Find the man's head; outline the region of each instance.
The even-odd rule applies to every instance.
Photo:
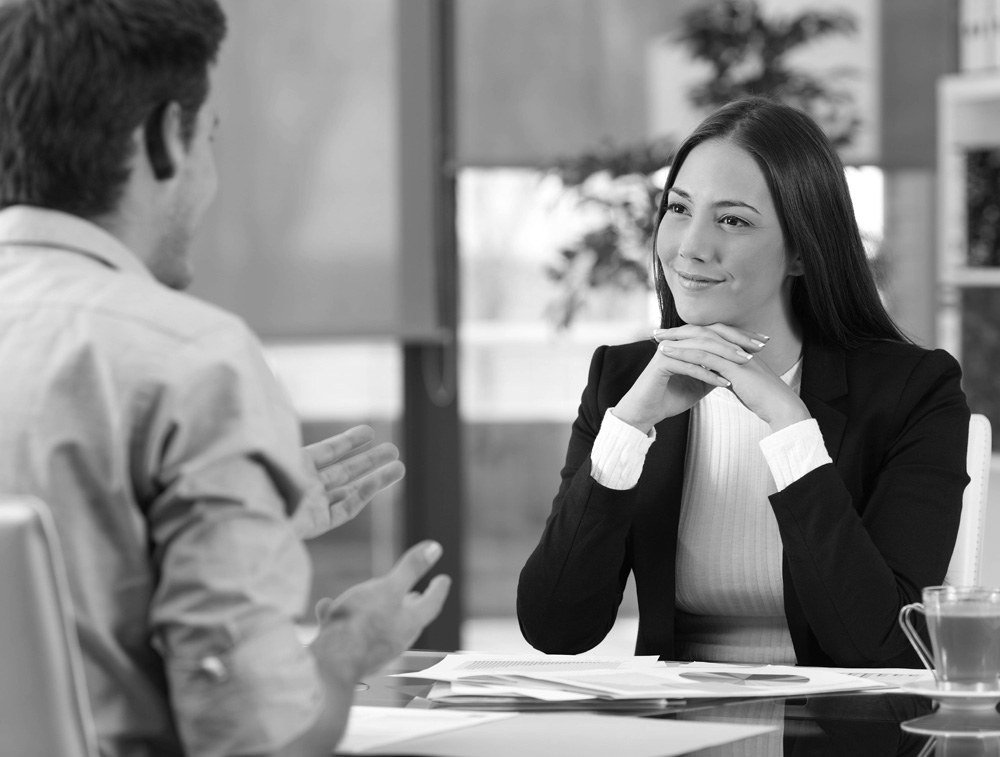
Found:
[[[123,210],[122,201],[135,172],[142,170],[159,186],[168,187],[167,197],[174,207],[160,211],[172,219],[150,246],[185,244],[214,192],[215,177],[209,142],[216,115],[206,105],[210,91],[209,68],[215,60],[226,31],[224,14],[216,0],[1,0],[0,5],[0,208],[21,203],[63,211],[98,222]],[[184,286],[184,272],[158,271],[157,266],[169,268],[168,249],[147,251],[144,257],[156,276],[169,285]]]

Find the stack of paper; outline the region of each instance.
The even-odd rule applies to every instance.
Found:
[[[576,704],[591,706],[632,708],[640,704],[661,706],[693,699],[776,697],[799,697],[825,693],[890,688],[886,683],[825,668],[769,665],[735,665],[711,663],[662,663],[654,657],[595,658],[581,656],[510,657],[493,655],[453,654],[427,670],[397,675],[436,681],[427,699],[440,703],[467,706],[509,704]]]
[[[563,709],[580,705],[605,709],[635,709],[647,704],[663,705],[663,698],[631,697],[623,703],[586,688],[578,688],[548,680],[547,676],[558,678],[567,673],[597,673],[611,671],[638,671],[651,669],[659,664],[656,656],[622,658],[560,655],[526,657],[495,655],[463,654],[449,656],[430,669],[398,675],[433,680],[435,684],[426,698],[441,704],[505,708],[509,705],[531,705],[535,709]]]

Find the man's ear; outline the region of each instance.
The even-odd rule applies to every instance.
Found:
[[[181,110],[177,101],[163,103],[155,108],[146,121],[144,130],[146,153],[156,179],[163,181],[173,177],[183,150],[183,141],[181,133]]]

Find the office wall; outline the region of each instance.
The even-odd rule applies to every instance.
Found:
[[[399,0],[224,0],[230,27],[213,84],[218,96],[221,122],[215,146],[221,190],[197,239],[195,293],[241,315],[265,338],[395,337],[420,338],[434,333],[437,317],[431,249],[402,236],[406,204],[421,195],[403,196],[403,139],[417,127],[429,98],[405,89],[404,35],[424,41],[425,31],[403,24]]]
[[[680,15],[699,0],[460,0],[456,5],[456,101],[458,105],[458,161],[465,165],[502,166],[547,165],[555,158],[592,149],[606,139],[623,145],[646,140],[648,123],[647,54],[652,39],[673,32]]]

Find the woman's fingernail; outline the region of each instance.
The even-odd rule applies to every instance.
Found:
[[[745,352],[741,350],[737,350],[738,357],[739,356],[743,358],[743,359],[748,360],[752,359],[753,355]]]
[[[435,561],[441,556],[443,549],[441,545],[436,542],[432,542],[425,548],[425,555],[428,560]]]
[[[755,339],[751,339],[752,343],[759,348],[762,348],[766,346],[764,342]]]
[[[672,352],[673,348],[669,344],[665,343],[660,343],[659,347],[660,351],[665,353]]]

